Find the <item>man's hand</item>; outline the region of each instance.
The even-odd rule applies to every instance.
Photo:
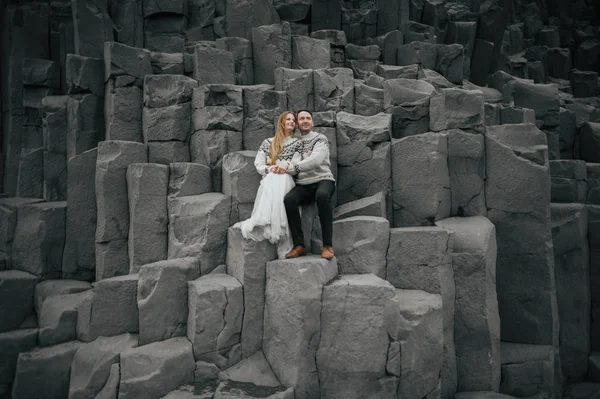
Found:
[[[281,164],[275,165],[271,167],[271,172],[274,173],[279,174],[283,174],[287,172],[288,168],[288,167],[287,163],[283,163]]]

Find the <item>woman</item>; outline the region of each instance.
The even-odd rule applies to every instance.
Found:
[[[264,140],[259,149],[254,163],[257,170],[263,177],[257,192],[251,217],[241,223],[241,231],[244,238],[259,241],[266,239],[277,245],[278,258],[283,259],[285,255],[293,247],[283,200],[284,197],[295,185],[292,175],[296,174],[295,169],[291,167],[291,162],[298,163],[301,159],[301,142],[297,139],[292,137],[296,126],[295,117],[292,112],[286,111],[279,116],[274,137]]]

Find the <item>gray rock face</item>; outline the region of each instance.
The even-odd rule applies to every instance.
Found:
[[[294,69],[315,69],[328,68],[331,66],[330,55],[329,51],[330,47],[328,42],[324,40],[303,36],[292,36],[292,60],[291,67]]]
[[[161,74],[168,75],[166,74],[184,75],[184,57],[183,53],[168,53],[155,51],[151,51],[151,61],[152,69],[154,74]]]
[[[254,160],[256,157],[256,151],[241,151],[228,153],[223,159],[222,166],[222,190],[223,194],[231,197],[231,201],[230,224],[250,218],[256,195],[261,179],[254,166]]]
[[[129,223],[127,192],[126,172],[129,165],[135,163],[142,163],[146,161],[146,146],[140,143],[120,141],[106,141],[99,143],[96,167],[96,193],[98,213],[98,223],[96,231],[96,242],[106,242],[114,240],[127,238]]]
[[[187,338],[192,344],[195,359],[201,359],[202,355],[228,349],[240,342],[240,336],[242,325],[242,318],[244,310],[243,289],[239,281],[235,278],[226,274],[211,274],[201,277],[194,281],[188,283],[189,293],[189,312],[187,326]]]
[[[16,192],[17,197],[24,197],[43,198],[44,168],[44,148],[38,148],[36,149],[23,151],[19,162],[18,173],[18,178]]]
[[[244,115],[243,111],[242,88],[234,85],[224,84],[211,84],[194,89],[192,102],[193,112],[193,127],[194,131],[203,130],[217,130],[222,129],[242,132]]]
[[[386,268],[386,257],[388,249],[389,235],[389,221],[381,217],[363,216],[355,216],[342,219],[333,223],[333,234],[334,240],[333,247],[335,248],[338,265],[341,274],[354,274],[371,273],[381,278],[385,278]]]
[[[511,395],[543,396],[552,397],[554,394],[554,351],[552,346],[523,344],[518,344],[506,342],[502,342],[501,348],[502,360],[502,368],[501,373],[503,377],[500,387],[500,393]]]
[[[127,349],[138,347],[138,341],[137,336],[129,334],[125,334],[113,337],[100,337],[93,341],[80,347],[75,353],[71,366],[69,389],[69,398],[76,399],[81,399],[93,397],[97,397],[103,389],[109,382],[114,364],[118,367],[120,354]]]
[[[211,180],[211,170],[208,166],[199,164],[184,162],[179,162],[175,163],[171,163],[169,167],[169,176],[168,197],[178,197],[204,194],[212,191]]]
[[[47,298],[43,303],[38,316],[39,332],[38,339],[40,346],[50,346],[77,339],[76,327],[77,323],[77,308],[84,298],[85,293],[75,293],[73,294],[57,295]]]
[[[467,133],[461,130],[455,129],[447,132],[448,136],[448,168],[451,192],[451,215],[467,216],[486,215],[487,211],[485,201],[485,148],[483,135]]]
[[[537,120],[542,122],[542,126],[548,127],[559,125],[559,114],[560,108],[559,104],[558,87],[554,84],[549,84],[545,85],[529,83],[522,80],[516,80],[514,84],[514,104],[520,107],[534,109]]]
[[[35,347],[37,343],[38,330],[33,328],[29,329],[21,329],[0,333],[0,351],[2,354],[0,357],[2,364],[0,367],[0,385],[8,385],[8,389],[13,382],[19,353],[27,351]]]
[[[461,84],[463,79],[464,57],[464,49],[462,45],[458,44],[451,44],[449,45],[438,45],[436,64],[435,70],[444,76],[449,81],[456,84]]]
[[[207,193],[202,195],[179,197],[169,199],[169,237],[168,258],[172,259],[192,256],[201,259],[201,276],[206,274],[225,262],[226,237],[229,224],[229,215],[231,207],[231,198],[219,193]]]
[[[434,70],[436,65],[436,61],[438,53],[438,49],[436,45],[432,43],[423,41],[419,42],[408,42],[405,37],[406,44],[398,46],[397,59],[397,65],[403,66],[415,64],[419,64],[424,68]]]
[[[466,218],[450,218],[437,222],[436,225],[451,231],[454,250],[452,257],[452,264],[456,289],[456,307],[454,317],[454,340],[456,347],[456,357],[458,381],[458,391],[478,390],[483,391],[497,391],[500,383],[500,323],[496,290],[496,262],[497,250],[494,226],[483,216]]]
[[[0,257],[5,258],[5,264],[7,269],[11,269],[12,248],[12,244],[17,223],[17,211],[20,206],[31,203],[41,202],[43,199],[10,197],[12,198],[0,198]]]
[[[277,68],[274,72],[274,84],[275,90],[287,92],[287,110],[293,110],[306,109],[310,110],[314,109],[315,99],[315,89],[312,69],[299,69]]]
[[[390,283],[371,274],[344,276],[323,287],[321,337],[317,355],[317,364],[321,397],[328,398],[345,398],[354,396],[358,392],[368,393],[369,397],[395,398],[398,380],[398,373],[389,375],[386,371],[390,353],[389,330],[394,327],[394,314],[399,309],[384,310],[392,307],[392,299],[396,292]],[[358,323],[366,327],[359,332],[355,327]],[[398,364],[400,355],[396,352]]]
[[[184,103],[191,102],[193,89],[198,87],[198,82],[193,79],[186,76],[173,74],[162,74],[160,75],[147,75],[144,77],[143,90],[143,105],[148,108],[161,108]]]
[[[551,199],[553,203],[585,203],[587,196],[587,169],[585,161],[575,160],[554,160],[549,162],[551,177]]]
[[[65,238],[65,245],[62,258],[62,278],[76,278],[91,281],[95,274],[95,235],[97,220],[97,214],[95,188],[95,177],[97,157],[97,149],[92,149],[70,159],[68,163],[67,200]]]
[[[95,399],[116,399],[118,395],[118,391],[120,379],[120,363],[116,363],[111,365],[109,375],[105,385],[98,394]]]
[[[396,288],[415,290],[420,290],[433,294],[441,294],[443,321],[443,366],[441,376],[442,386],[445,392],[456,392],[456,361],[454,341],[454,331],[455,287],[452,268],[452,255],[453,247],[452,240],[448,232],[436,227],[410,227],[408,228],[397,228],[390,230],[390,243],[387,255],[387,263],[386,278]]]
[[[225,37],[215,40],[216,48],[230,52],[233,54],[235,70],[235,84],[242,85],[252,85],[254,82],[253,55],[251,41],[240,37]]]
[[[266,263],[277,258],[276,247],[267,240],[257,242],[243,238],[239,225],[234,225],[228,229],[227,241],[228,245],[226,262],[227,266],[227,273],[234,277],[243,285],[244,295],[244,310],[241,334],[241,349],[243,358],[250,356],[262,347],[263,331],[263,320],[265,300],[266,271]]]
[[[549,203],[550,183],[545,135],[532,124],[490,126],[486,130],[486,196],[489,219],[496,227],[498,249],[497,270],[497,289],[503,341],[550,345],[555,341],[558,321],[551,240]]]
[[[189,162],[190,160],[189,147],[187,142],[177,141],[155,141],[147,143],[148,153],[148,162],[153,163],[167,165],[172,163]]]
[[[96,147],[99,141],[103,139],[105,130],[103,103],[102,98],[93,94],[79,94],[75,95],[70,95],[67,104],[67,161],[75,156],[92,149]]]
[[[112,20],[108,13],[107,3],[102,1],[90,0],[76,0],[71,6],[73,17],[74,45],[74,53],[80,55],[89,57],[102,58],[104,54],[104,42],[109,42],[113,40]]]
[[[128,333],[137,333],[139,329],[137,299],[138,274],[108,278],[96,282],[93,291],[88,291],[78,310],[77,327],[77,336],[80,341],[90,342],[101,336],[113,336]],[[115,309],[120,309],[116,313]]]
[[[600,285],[600,251],[597,250],[600,237],[599,223],[600,217],[600,208],[596,205],[588,205],[588,236],[590,247],[590,271],[592,303],[592,318],[590,332],[590,342],[592,351],[600,351],[600,346],[598,338],[600,335],[600,324],[597,317],[600,313],[600,306],[597,305],[598,301],[598,288]]]
[[[188,319],[188,281],[194,280],[200,276],[200,268],[199,261],[194,258],[183,258],[146,264],[140,268],[137,295],[137,303],[139,311],[139,341],[141,346],[152,342],[165,340],[177,336],[185,336],[187,328],[186,324]]]
[[[139,87],[132,85],[130,86],[120,87],[115,79],[110,79],[106,85],[105,104],[104,108],[105,120],[105,132],[107,140],[117,140],[143,142],[142,129],[142,110],[143,92]]]
[[[152,399],[159,399],[179,386],[193,382],[194,362],[192,351],[192,345],[183,336],[126,350],[121,353],[120,364],[121,378],[118,391],[120,399],[135,398],[142,397]]]
[[[581,145],[581,151],[582,159],[588,162],[600,162],[600,156],[598,156],[597,152],[599,148],[600,138],[600,123],[590,122],[584,122],[580,129]]]
[[[418,65],[416,64],[404,66],[388,65],[383,65],[379,64],[377,68],[377,75],[378,75],[386,79],[395,79],[399,78],[412,79],[417,79],[418,73]]]
[[[219,379],[232,381],[252,383],[258,386],[262,386],[277,387],[281,385],[266,359],[262,350],[257,350],[253,355],[233,366],[217,374]]]
[[[108,42],[103,44],[104,48],[104,53],[99,58],[104,58],[105,66],[105,81],[112,77],[124,76],[132,78],[136,85],[142,87],[144,76],[152,74],[151,58],[151,54],[149,50],[143,48],[130,46],[120,43]]]
[[[323,69],[315,70],[313,74],[315,98],[315,111],[319,112],[326,111],[344,111],[350,113],[354,113],[354,82],[352,70],[347,68],[332,68],[328,69]]]
[[[126,274],[130,268],[128,250],[128,239],[119,239],[117,240],[95,244],[96,262],[96,280],[100,280],[104,278],[108,278],[112,276],[118,276]]]
[[[130,267],[130,273],[137,273],[142,265],[166,259],[167,255],[168,238],[167,191],[169,179],[169,167],[165,165],[153,164],[137,164],[129,164],[127,171],[127,188],[129,204],[129,225],[128,244]]]
[[[433,224],[434,221],[444,219],[450,215],[451,207],[451,196],[447,157],[447,135],[438,133],[426,133],[392,141],[392,171],[393,191],[392,196],[394,217],[393,226],[397,227]]]
[[[255,395],[260,395],[259,397],[267,399],[292,399],[295,397],[293,388],[286,388],[285,386],[269,387],[258,386],[254,384],[234,381],[222,381],[216,389],[214,396],[215,399],[229,399],[258,397]],[[258,389],[261,392],[257,392]]]
[[[63,398],[68,396],[69,388],[69,379],[72,359],[77,350],[83,346],[81,342],[73,341],[46,348],[36,348],[30,351],[20,353],[18,358],[15,376],[12,391],[12,398]]]
[[[369,216],[387,218],[391,217],[391,203],[389,200],[388,195],[384,192],[379,192],[377,194],[344,204],[334,208],[333,215],[334,221],[353,216]]]
[[[92,58],[74,54],[67,54],[66,59],[66,81],[68,94],[85,93],[89,92],[99,97],[104,97],[104,60],[97,58]]]
[[[39,279],[34,275],[23,271],[15,270],[0,271],[0,286],[2,289],[0,292],[0,315],[0,332],[10,331],[17,329],[26,318],[33,313],[34,307],[34,293],[35,287]]]
[[[89,290],[93,287],[89,282],[74,280],[60,279],[58,280],[47,280],[40,283],[35,286],[35,311],[38,316],[40,315],[44,301],[48,298],[59,295],[73,294]]]
[[[289,22],[283,22],[280,24],[276,24],[264,26],[260,26],[252,29],[252,42],[254,77],[254,84],[260,84],[264,83],[271,84],[275,83],[273,73],[278,67],[291,68],[292,64],[292,53],[291,32]]]
[[[563,378],[569,383],[584,380],[588,364],[588,356],[590,349],[591,292],[588,233],[588,215],[585,205],[577,204],[551,204],[552,230],[554,249],[554,256],[556,292],[560,322],[560,358]],[[572,290],[573,286],[581,287],[576,290]]]
[[[294,386],[296,398],[309,398],[319,394],[319,377],[315,374],[317,349],[320,342],[322,298],[323,286],[338,274],[336,259],[330,261],[310,256],[296,259],[267,262],[265,297],[265,319],[263,341],[263,350],[266,358],[280,381],[287,386]]]
[[[430,131],[429,124],[429,118],[430,98],[435,89],[432,85],[422,80],[416,80],[400,78],[387,80],[383,83],[384,103],[384,108],[386,113],[392,114],[393,124],[393,138],[399,138],[422,133]]]
[[[441,90],[432,95],[430,102],[430,119],[429,123],[431,131],[438,131],[455,128],[473,130],[477,132],[482,132],[484,123],[484,103],[483,92],[476,90],[465,90],[452,88]]]
[[[355,99],[355,108],[354,113],[357,115],[371,116],[384,111],[383,99],[384,97],[383,89],[378,89],[362,83],[359,81],[355,81],[354,91]]]
[[[193,78],[198,81],[199,86],[207,84],[235,84],[235,68],[233,56],[231,52],[215,48],[198,46],[194,47],[193,60],[194,64],[193,69]]]
[[[344,32],[340,30],[328,29],[317,30],[315,27],[318,22],[313,18],[312,24],[313,30],[310,35],[310,37],[327,41],[329,44],[329,50],[332,67],[341,67],[345,66],[345,47],[347,44],[347,40]],[[321,3],[311,5],[314,16],[316,10],[324,3],[329,3],[327,2],[319,2]],[[335,6],[339,7],[340,5],[333,2],[328,2]]]
[[[30,204],[19,208],[19,215],[14,235],[14,239],[12,247],[12,265],[14,269],[23,270],[38,276],[43,279],[56,278],[61,277],[62,259],[65,235],[65,220],[66,202],[47,202],[38,204]]]

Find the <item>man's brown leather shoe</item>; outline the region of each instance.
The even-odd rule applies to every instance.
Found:
[[[321,256],[326,259],[331,260],[334,256],[334,251],[331,245],[325,245],[323,248]]]
[[[307,255],[306,254],[306,248],[300,245],[296,245],[292,250],[285,255],[285,258],[290,259],[290,258],[294,258]]]

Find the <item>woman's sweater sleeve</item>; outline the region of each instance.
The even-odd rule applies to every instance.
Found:
[[[261,145],[257,153],[254,164],[256,169],[260,175],[264,176],[269,173],[269,166],[267,166],[267,154],[266,152],[270,146],[266,139]]]
[[[301,151],[302,147],[301,148],[302,144],[300,140],[298,140],[298,142],[292,156],[292,160],[288,163],[288,168],[286,172],[286,173],[291,175],[294,176],[298,173],[294,165],[296,165],[300,162],[302,161]]]

